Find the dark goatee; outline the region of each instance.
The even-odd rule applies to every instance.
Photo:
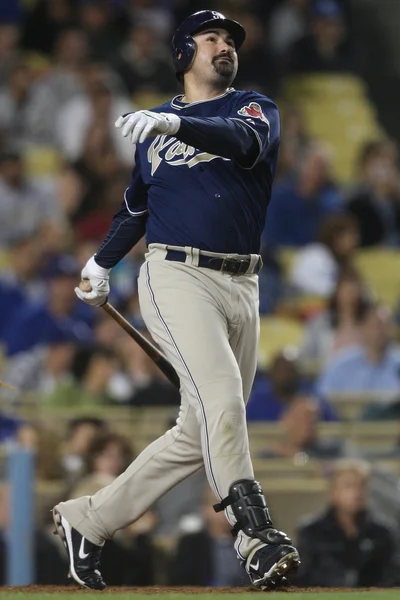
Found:
[[[217,73],[222,76],[228,78],[228,77],[232,77],[234,74],[234,65],[232,62],[224,61],[216,61],[213,66],[216,72]]]

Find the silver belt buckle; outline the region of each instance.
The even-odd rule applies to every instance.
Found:
[[[223,272],[226,265],[227,261],[235,260],[237,257],[238,256],[234,254],[230,254],[223,258],[222,261],[220,271]]]
[[[248,268],[248,266],[244,272],[241,272],[240,269],[241,265],[246,262],[250,260],[250,256],[249,258],[239,258],[239,254],[230,254],[232,255],[228,255],[222,260],[221,269],[219,270],[223,271],[227,261],[234,261],[238,266],[238,267],[237,271],[227,271],[229,274],[229,272],[234,275],[247,273]]]

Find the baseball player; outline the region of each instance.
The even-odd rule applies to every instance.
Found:
[[[134,522],[164,493],[204,465],[210,486],[218,500],[214,510],[224,511],[231,525],[238,557],[256,588],[267,589],[285,582],[287,573],[299,565],[299,556],[290,539],[273,526],[262,489],[254,477],[244,410],[255,375],[259,334],[258,277],[262,264],[258,251],[277,160],[280,132],[278,108],[269,98],[251,91],[237,91],[231,86],[238,68],[237,52],[246,38],[242,25],[215,11],[204,10],[187,17],[177,30],[172,40],[173,58],[177,76],[184,86],[184,94],[158,107],[121,116],[115,124],[135,147],[135,163],[124,201],[97,253],[88,260],[81,277],[90,282],[91,292],[76,288],[76,294],[86,303],[99,307],[107,301],[110,271],[146,233],[147,252],[138,280],[141,313],[148,329],[181,377],[181,406],[176,425],[145,449],[119,478],[98,493],[58,504],[53,510],[56,529],[68,550],[71,577],[82,586],[100,590],[106,587],[99,570],[101,547],[118,530]]]

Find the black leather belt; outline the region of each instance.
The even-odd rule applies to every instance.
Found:
[[[250,266],[251,258],[242,258],[226,257],[228,258],[211,257],[200,254],[198,266],[203,268],[207,268],[233,275],[239,275],[246,274]],[[186,253],[182,251],[172,250],[168,250],[165,259],[170,261],[185,262],[187,257]],[[259,257],[252,273],[259,273],[262,267],[262,259]]]

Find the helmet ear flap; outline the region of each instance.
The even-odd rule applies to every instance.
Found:
[[[192,64],[196,54],[197,48],[195,41],[191,35],[186,34],[180,42],[181,42],[174,47],[174,63],[175,67],[178,77],[178,79],[182,80],[184,72],[188,70]]]

